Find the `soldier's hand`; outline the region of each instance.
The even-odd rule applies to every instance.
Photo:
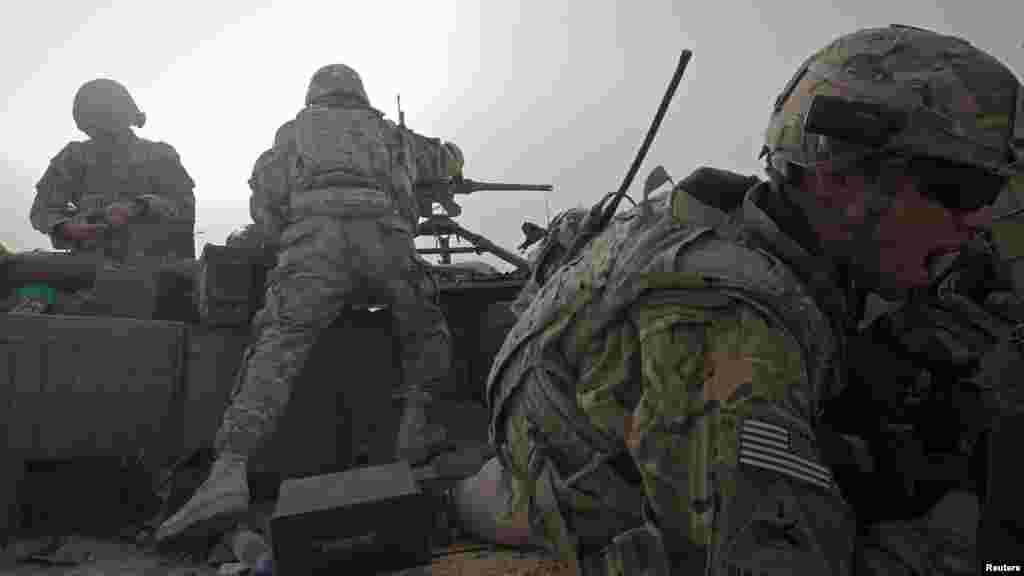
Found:
[[[61,236],[68,240],[78,242],[95,241],[97,237],[105,227],[101,224],[95,224],[80,222],[67,222],[59,226],[58,231]]]

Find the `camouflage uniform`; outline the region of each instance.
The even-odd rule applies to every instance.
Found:
[[[450,176],[443,145],[406,135],[369,105],[358,74],[344,65],[321,68],[311,82],[306,108],[295,118],[294,137],[265,156],[254,177],[254,194],[261,194],[260,218],[280,223],[278,265],[269,273],[265,304],[254,320],[255,341],[245,353],[237,389],[214,442],[220,458],[209,481],[186,506],[161,529],[160,538],[171,537],[209,514],[201,512],[210,494],[226,491],[217,515],[246,504],[249,497],[241,468],[246,458],[272,434],[316,338],[347,306],[388,305],[395,318],[401,347],[403,380],[408,400],[397,449],[399,459],[418,460],[431,446],[425,411],[432,389],[447,380],[450,368],[450,337],[441,309],[424,295],[424,269],[416,257],[413,236],[418,217],[411,186],[419,178],[437,180]],[[218,475],[232,479],[218,482]],[[414,167],[412,157],[421,159]]]
[[[844,388],[848,363],[846,341],[856,322],[849,282],[808,236],[807,223],[787,198],[788,174],[774,173],[771,181],[723,188],[701,170],[682,182],[646,216],[640,207],[616,216],[608,228],[549,277],[526,308],[496,358],[486,387],[491,414],[490,435],[504,467],[511,500],[508,524],[528,519],[532,532],[585,574],[852,574],[911,574],[962,573],[971,548],[930,521],[876,527],[858,546],[855,518],[826,461],[819,430],[824,405]],[[770,166],[782,172],[782,161],[814,163],[820,141],[802,131],[810,95],[842,93],[869,100],[883,72],[891,83],[881,99],[928,113],[952,100],[964,109],[942,110],[956,125],[918,124],[896,143],[932,157],[960,160],[967,149],[972,165],[1003,176],[1016,170],[1008,143],[1017,82],[1002,65],[960,40],[903,27],[861,31],[841,38],[808,60],[780,97],[766,139]],[[904,92],[904,81],[920,92]],[[929,71],[910,78],[923,65]]]
[[[441,310],[421,293],[423,269],[415,258],[411,222],[395,210],[402,200],[391,200],[387,188],[372,180],[359,186],[350,175],[347,189],[333,182],[317,189],[293,182],[283,190],[266,184],[276,177],[271,165],[281,158],[294,159],[294,141],[279,147],[253,178],[268,191],[262,212],[285,224],[281,233],[278,265],[270,277],[265,307],[253,322],[259,337],[247,354],[243,380],[237,396],[227,412],[216,444],[220,451],[247,454],[268,435],[287,400],[291,386],[319,332],[348,306],[372,303],[388,304],[398,321],[406,387],[418,389],[442,382],[449,373],[450,340]],[[400,146],[396,126],[380,117],[378,112],[365,106],[361,112],[377,125],[384,141],[371,144],[384,146],[377,179],[388,180],[400,167],[391,164],[390,151]],[[442,156],[434,149],[435,166],[420,162],[415,177],[440,179],[447,176],[447,168],[435,160]],[[419,141],[412,147],[418,157],[429,158],[431,151]],[[279,198],[289,202],[281,215]]]
[[[144,124],[144,118],[122,86],[107,80],[97,80],[84,84],[75,99],[74,114],[77,124],[92,137],[84,142],[71,142],[54,158],[36,186],[37,194],[31,209],[30,220],[35,229],[50,236],[55,248],[82,251],[102,251],[108,256],[118,259],[135,256],[194,258],[194,183],[183,167],[175,149],[166,143],[150,141],[136,136],[129,126]],[[56,233],[56,228],[67,222],[84,220],[90,212],[99,211],[116,202],[133,201],[145,198],[150,213],[137,216],[124,226],[109,231],[101,241],[86,244],[70,242]],[[69,202],[77,207],[77,214],[70,214]]]
[[[813,426],[823,397],[840,384],[834,371],[841,339],[802,278],[829,270],[783,234],[758,205],[771,192],[762,187],[742,207],[744,226],[720,231],[707,220],[727,218],[688,196],[683,182],[669,205],[658,206],[650,220],[637,208],[622,215],[582,253],[579,261],[561,268],[550,278],[510,335],[492,370],[488,393],[492,408],[492,434],[511,473],[515,505],[557,551],[570,560],[580,554],[589,558],[618,535],[643,526],[644,501],[662,533],[684,535],[686,547],[671,541],[681,557],[708,546],[749,549],[756,535],[746,529],[751,519],[783,514],[780,523],[797,522],[796,537],[835,553],[852,538],[849,512],[815,449]],[[761,465],[757,451],[743,453],[740,437],[763,432],[795,439],[779,475]],[[794,560],[808,573],[841,573],[843,566],[808,555]],[[842,314],[842,302],[824,281],[820,296]],[[746,570],[765,565],[771,558],[754,556],[733,565]],[[569,488],[567,479],[591,463],[598,464],[590,474],[581,474]],[[799,273],[782,262],[802,261]],[[741,467],[741,458],[756,464]]]

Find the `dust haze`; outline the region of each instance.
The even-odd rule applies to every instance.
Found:
[[[0,186],[7,202],[0,214],[0,241],[17,249],[49,248],[49,239],[31,229],[27,219],[36,183],[50,160],[70,139],[83,139],[71,119],[71,100],[80,83],[102,75],[126,84],[149,119],[140,136],[173,144],[196,182],[198,249],[206,242],[222,243],[229,233],[249,223],[247,181],[255,158],[271,144],[276,127],[299,111],[308,78],[319,66],[339,61],[361,72],[373,105],[395,118],[395,95],[400,92],[408,126],[422,133],[454,141],[465,151],[467,178],[554,185],[554,192],[482,193],[461,200],[463,226],[511,249],[520,242],[523,219],[543,224],[550,212],[591,203],[618,186],[642,140],[682,49],[691,48],[695,54],[634,187],[659,163],[678,179],[703,164],[752,174],[761,171],[756,158],[772,101],[800,62],[835,36],[863,27],[901,23],[959,35],[1020,71],[1024,58],[1020,27],[1024,4],[1005,0],[945,1],[773,2],[721,0],[712,3],[659,0],[641,3],[545,1],[486,3],[439,0],[429,3],[178,2],[173,5],[127,2],[29,3],[0,23],[4,60],[0,89],[6,103],[0,114]]]

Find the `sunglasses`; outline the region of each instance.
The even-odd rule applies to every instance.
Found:
[[[840,98],[815,95],[805,119],[805,133],[818,135],[818,151],[828,156],[831,169],[838,173],[855,173],[876,179],[883,179],[898,175],[914,177],[923,196],[951,210],[974,211],[994,202],[1007,184],[1008,177],[977,166],[967,165],[946,159],[930,157],[909,157],[883,147],[893,135],[906,127],[907,119],[905,114],[878,104],[850,101]]]
[[[1008,177],[974,166],[966,165],[941,158],[925,157],[909,157],[887,152],[865,149],[860,146],[828,139],[829,169],[836,174],[855,174],[862,175],[872,181],[883,181],[898,176],[908,176],[914,179],[922,196],[950,210],[972,212],[994,203],[1008,183]],[[804,171],[809,167],[801,167]]]

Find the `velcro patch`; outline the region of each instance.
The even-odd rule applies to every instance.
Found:
[[[757,468],[772,471],[813,485],[830,492],[836,485],[828,468],[799,454],[795,446],[791,432],[787,428],[761,420],[749,418],[742,422],[740,433],[739,463]]]

